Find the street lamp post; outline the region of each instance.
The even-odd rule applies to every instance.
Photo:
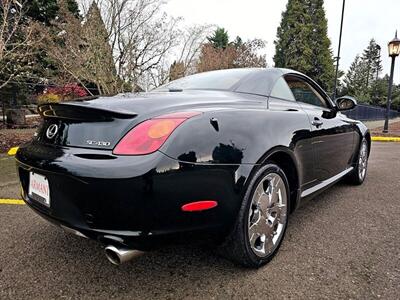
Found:
[[[342,33],[343,27],[343,23],[345,7],[345,0],[343,0],[342,7],[341,21],[339,38],[338,51],[338,53],[336,59],[336,65],[335,78],[333,95],[333,99],[335,99],[337,95],[337,84],[338,78],[339,64],[341,47]]]
[[[376,72],[375,87],[375,100],[377,104],[378,102],[378,96],[379,98],[378,91],[378,85],[377,85],[379,77],[379,63],[378,64],[376,68]],[[376,58],[378,61],[379,62],[381,57],[381,48],[377,43],[376,48],[378,50],[378,54]]]
[[[387,102],[384,127],[383,132],[386,133],[388,132],[390,109],[392,94],[393,85],[393,81],[395,62],[396,57],[400,54],[400,38],[399,40],[397,36],[397,32],[396,30],[395,38],[391,41],[388,43],[388,47],[389,55],[392,59],[391,64],[391,69],[389,83]]]
[[[381,46],[377,44],[376,47],[376,48],[378,51],[378,56],[375,58],[379,61],[381,57]],[[376,70],[376,81],[378,80],[379,76],[379,67],[377,67]]]

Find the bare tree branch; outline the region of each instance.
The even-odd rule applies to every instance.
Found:
[[[31,69],[33,59],[37,49],[36,46],[40,40],[37,24],[30,21],[26,16],[25,1],[21,1],[17,2],[13,0],[2,0],[0,3],[0,77],[1,81],[0,86],[0,90],[13,80],[17,80],[21,77],[28,74]]]

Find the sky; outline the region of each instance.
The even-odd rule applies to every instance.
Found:
[[[288,0],[169,0],[165,8],[168,14],[177,17],[184,17],[184,24],[211,24],[224,27],[228,32],[232,40],[238,35],[245,39],[261,38],[267,42],[265,51],[269,67],[273,65],[274,46],[273,42],[276,37],[276,30],[280,23],[282,13],[285,9]],[[368,44],[373,37],[382,48],[383,74],[390,72],[390,59],[388,55],[387,44],[394,36],[397,28],[400,36],[400,0],[346,0],[341,52],[340,69],[347,70],[357,54],[361,54]],[[342,5],[342,0],[325,0],[325,9],[328,22],[328,35],[331,40],[334,57],[337,53]],[[398,57],[395,72],[395,82],[400,84],[400,58]]]

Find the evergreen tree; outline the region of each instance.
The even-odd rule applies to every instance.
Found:
[[[381,60],[379,46],[374,39],[371,39],[368,46],[367,47],[364,51],[362,57],[365,62],[367,67],[366,82],[365,88],[369,89],[371,86],[374,80],[376,80],[376,75],[380,72],[382,71],[382,62]]]
[[[69,11],[77,18],[81,17],[80,16],[79,6],[76,0],[66,0],[67,6]]]
[[[220,48],[225,49],[228,45],[229,41],[229,37],[227,31],[223,28],[217,28],[214,32],[212,36],[208,37],[207,38],[210,44],[211,43],[212,44],[214,48]]]
[[[391,108],[400,112],[400,85],[394,85],[393,88],[392,97],[392,101]]]
[[[389,79],[389,75],[386,74],[385,76],[374,81],[372,88],[373,94],[371,98],[372,98],[372,104],[384,107],[386,107],[388,93]],[[400,111],[400,85],[393,84],[392,98],[391,109],[397,110]]]
[[[118,87],[118,83],[115,65],[113,58],[112,48],[109,43],[108,37],[109,35],[102,18],[100,9],[94,0],[87,13],[85,22],[82,29],[82,38],[85,43],[85,50],[86,58],[85,63],[82,67],[86,69],[89,76],[86,76],[85,80],[90,81],[92,79],[101,94],[114,94]]]
[[[387,99],[389,76],[386,74],[385,76],[374,81],[372,87],[373,94],[371,98],[372,98],[372,101],[371,101],[373,105],[385,106]]]
[[[185,66],[183,62],[179,62],[175,61],[171,64],[169,71],[169,80],[172,81],[181,78],[185,76]]]
[[[243,42],[242,38],[239,36],[237,36],[235,40],[232,43],[231,41],[232,46],[234,46],[236,48],[242,47],[244,43]]]
[[[25,3],[25,4],[27,11],[27,16],[28,16],[32,19],[45,24],[46,25],[50,25],[51,20],[53,20],[56,16],[59,8],[56,0],[33,0]]]
[[[327,35],[327,21],[323,4],[323,0],[289,0],[286,9],[283,13],[281,23],[277,31],[277,40],[275,41],[276,51],[274,58],[275,66],[294,69],[306,74],[318,82],[325,89],[330,90],[334,79],[334,63],[330,47],[331,43]]]
[[[108,32],[102,19],[100,10],[95,1],[91,5],[85,18],[83,23],[70,12],[66,1],[61,0],[60,3],[59,17],[52,24],[52,28],[44,27],[44,34],[47,38],[45,41],[47,55],[53,62],[57,71],[59,72],[58,81],[75,82],[85,87],[89,94],[105,94],[110,95],[115,94],[122,83],[118,78],[114,61],[112,49],[109,43]]]
[[[361,57],[358,54],[350,66],[348,71],[344,79],[346,90],[348,94],[355,97],[358,101],[367,103],[371,102],[370,95],[370,91],[365,88],[366,82],[368,75],[368,67],[366,61]]]
[[[27,91],[24,85],[17,84],[18,81],[24,81],[31,76],[35,56],[40,39],[36,25],[29,22],[23,5],[16,1],[8,0],[4,1],[0,2],[0,97],[6,104],[8,100],[11,106],[16,105],[19,100],[25,100]],[[23,97],[19,96],[23,93]]]
[[[236,38],[236,40],[228,44],[226,48],[216,48],[210,43],[203,44],[197,66],[197,72],[203,72],[215,70],[234,68],[262,68],[266,67],[266,56],[259,54],[260,50],[265,48],[265,42],[259,39],[249,40],[244,42],[240,39]]]
[[[42,24],[43,28],[51,29],[47,32],[52,35],[60,33],[56,30],[54,30],[54,24],[57,19],[61,17],[61,7],[65,6],[71,15],[78,19],[80,18],[79,8],[76,0],[32,0],[24,2],[24,6],[27,11],[27,17]],[[38,46],[43,49],[36,54],[34,68],[32,73],[33,77],[41,78],[54,79],[59,77],[60,73],[53,61],[49,57],[45,49],[45,45],[40,45]]]
[[[382,65],[379,48],[374,39],[371,39],[368,46],[363,52],[362,56],[357,55],[350,67],[346,75],[344,82],[347,93],[356,97],[359,101],[376,105],[381,105],[385,100],[380,96],[387,95],[387,90],[385,93],[385,79],[376,78],[382,70]]]
[[[46,25],[50,26],[52,21],[57,17],[60,7],[60,6],[57,0],[31,0],[24,3],[25,8],[27,11],[27,16],[33,20],[37,21]],[[66,2],[68,9],[75,17],[79,18],[79,8],[76,0],[66,0]]]

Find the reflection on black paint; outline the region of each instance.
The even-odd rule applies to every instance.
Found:
[[[336,117],[337,116],[337,112],[336,110],[332,110],[326,111],[324,110],[322,114],[322,118],[328,119],[332,119]]]
[[[190,163],[196,163],[197,161],[196,153],[193,151],[189,151],[188,153],[180,154],[182,155],[178,156],[179,164],[181,170],[183,170],[192,169],[194,165],[192,164],[187,164]]]
[[[197,160],[196,153],[194,151],[190,151],[187,153],[181,154],[178,158],[178,160],[182,161],[187,162],[195,163]]]
[[[302,129],[294,132],[292,140],[290,146],[291,149],[294,149],[295,147],[299,142],[311,139],[312,135],[310,130]]]
[[[156,170],[154,169],[153,169],[144,175],[143,176],[144,181],[143,190],[144,194],[153,194],[153,189],[154,183],[153,178],[155,174],[157,174]]]
[[[245,149],[238,149],[232,141],[231,144],[232,145],[228,145],[220,143],[213,151],[212,154],[213,161],[216,163],[239,164],[242,162],[243,156],[243,150]]]
[[[212,152],[212,156],[209,161],[203,161],[200,163],[204,163],[229,164],[241,164],[244,156],[243,153],[244,149],[238,149],[232,141],[230,145],[220,143],[216,146]],[[180,169],[189,169],[193,167],[192,163],[199,162],[195,151],[190,151],[180,155],[178,157]]]

